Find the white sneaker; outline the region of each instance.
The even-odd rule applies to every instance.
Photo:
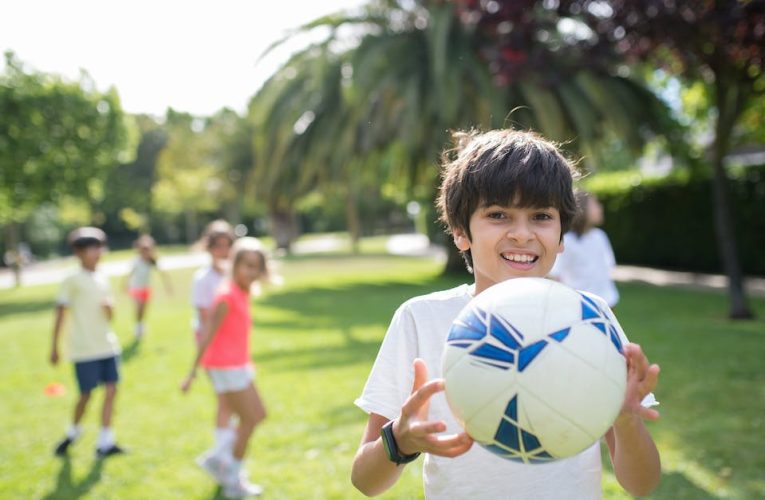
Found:
[[[210,453],[211,452],[206,452],[194,459],[196,463],[220,484],[223,484],[226,476],[227,462],[222,456]]]
[[[228,498],[243,498],[253,496],[258,496],[262,494],[263,490],[261,486],[249,482],[244,475],[240,475],[233,481],[224,485],[224,496]]]

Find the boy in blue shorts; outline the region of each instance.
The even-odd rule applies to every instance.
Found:
[[[572,167],[553,144],[532,133],[509,130],[496,130],[484,133],[462,133],[455,136],[458,147],[444,155],[444,165],[438,203],[439,212],[474,277],[474,282],[408,300],[395,312],[364,389],[356,404],[370,415],[352,467],[352,483],[368,496],[384,493],[396,483],[406,465],[424,452],[423,477],[425,496],[430,499],[601,499],[601,463],[599,442],[574,457],[549,463],[529,465],[505,460],[474,444],[452,416],[442,391],[441,358],[451,324],[463,307],[475,296],[496,283],[518,277],[546,277],[563,248],[562,236],[568,229],[576,209],[572,187]],[[625,343],[624,352],[628,366],[626,397],[619,415],[605,437],[618,482],[632,495],[646,495],[657,486],[660,475],[660,462],[657,449],[642,420],[658,419],[658,412],[640,403],[657,386],[659,366],[650,364],[638,345]]]
[[[106,242],[106,236],[100,229],[92,227],[81,227],[71,232],[67,240],[81,264],[79,269],[64,279],[58,293],[50,362],[55,365],[59,360],[59,341],[66,311],[71,311],[72,319],[66,342],[69,358],[73,362],[80,393],[74,412],[73,421],[64,438],[55,449],[56,456],[64,456],[72,443],[76,441],[82,432],[80,424],[93,391],[100,383],[105,385],[105,394],[101,416],[102,428],[97,442],[96,456],[100,458],[125,452],[116,442],[111,426],[112,416],[119,377],[119,361],[120,347],[117,338],[110,325],[112,314],[112,296],[107,276],[97,272],[96,268]]]

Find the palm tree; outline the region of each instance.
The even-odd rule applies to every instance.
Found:
[[[413,4],[385,1],[370,3],[363,12],[326,16],[300,28],[298,32],[329,27],[330,34],[325,41],[296,55],[252,100],[274,103],[261,107],[266,113],[257,133],[265,157],[291,161],[292,170],[285,169],[287,163],[271,164],[268,171],[277,176],[287,175],[293,179],[343,179],[350,187],[362,172],[370,170],[382,181],[395,182],[412,191],[419,187],[432,200],[438,180],[437,160],[451,129],[505,127],[510,120],[517,127],[534,129],[553,139],[566,142],[567,148],[579,154],[596,152],[607,131],[615,130],[635,149],[644,143],[644,131],[662,125],[668,113],[660,101],[635,80],[588,67],[574,69],[561,65],[560,73],[528,70],[509,80],[499,79],[484,51],[485,38],[475,24],[465,23],[460,16],[460,10],[451,3],[421,0]],[[289,128],[309,109],[312,120],[300,134]],[[383,170],[371,158],[396,158],[394,167]],[[342,26],[352,26],[355,45],[342,36]],[[563,60],[559,47],[549,59],[550,64]],[[462,268],[459,257],[451,259],[446,268]],[[334,171],[325,159],[342,167]],[[327,142],[335,146],[331,152],[326,150]],[[339,51],[332,50],[339,45],[347,48]],[[279,74],[293,76],[279,80]]]

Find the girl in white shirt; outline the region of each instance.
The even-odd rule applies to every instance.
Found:
[[[607,235],[599,226],[603,223],[603,208],[594,194],[579,190],[575,193],[578,210],[573,220],[571,230],[564,235],[564,251],[558,257],[550,275],[561,282],[575,289],[593,293],[603,298],[612,309],[619,301],[619,293],[611,277],[611,273],[616,264],[614,253]]]

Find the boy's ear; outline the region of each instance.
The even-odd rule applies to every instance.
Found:
[[[563,239],[562,238],[559,244],[559,248],[557,253],[559,254],[564,252],[565,248]]]
[[[466,251],[470,249],[470,241],[465,231],[460,228],[454,228],[452,232],[455,245],[460,251]]]

